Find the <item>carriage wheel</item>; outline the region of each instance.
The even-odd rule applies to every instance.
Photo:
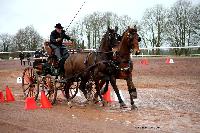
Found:
[[[78,82],[69,82],[65,84],[64,91],[65,94],[63,95],[67,98],[66,99],[70,100],[74,98],[78,92],[79,87],[80,85],[80,81],[76,81]]]
[[[22,87],[24,95],[24,98],[30,97],[34,97],[35,100],[37,100],[39,92],[39,84],[38,75],[33,67],[29,67],[25,68],[25,69],[23,73],[22,80]]]
[[[42,90],[44,90],[45,94],[50,102],[52,103],[50,104],[54,104],[56,101],[57,93],[57,89],[55,85],[55,80],[52,76],[48,74],[49,75],[46,75],[43,79],[42,86]]]

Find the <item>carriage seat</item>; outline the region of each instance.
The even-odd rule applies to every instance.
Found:
[[[49,56],[47,60],[48,64],[50,64],[54,66],[56,69],[58,66],[57,57],[56,57],[53,49],[50,45],[50,41],[45,41],[44,44],[44,48],[47,53],[48,57]]]
[[[50,45],[50,41],[45,41],[44,43],[44,47],[48,55],[50,56],[54,55],[54,52]]]

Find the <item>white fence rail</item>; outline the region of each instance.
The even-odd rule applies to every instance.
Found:
[[[160,49],[191,49],[189,48],[194,49],[196,48],[196,49],[200,48],[200,46],[186,46],[184,47],[152,47],[144,48],[140,48],[140,50],[145,50]],[[0,52],[0,54],[3,54],[6,53],[4,54],[8,53],[6,54],[13,53],[18,53],[22,52],[27,53],[33,53],[36,51],[16,51],[12,52]],[[83,49],[86,51],[96,51],[96,49]]]
[[[200,48],[200,46],[186,46],[184,47],[152,47],[144,48],[140,48],[141,50],[145,50],[158,49],[183,49],[196,48]]]
[[[169,55],[165,54],[157,55],[151,55],[146,53],[146,55],[143,54],[144,53],[146,52],[143,52],[147,50],[148,51],[155,49],[167,50],[178,49],[189,49],[196,50],[200,49],[200,46],[186,46],[184,47],[152,47],[144,48],[140,48],[142,54],[139,55],[136,56],[140,57],[158,57],[165,56],[169,56],[170,54]],[[0,52],[0,56],[2,54],[7,54],[5,55],[9,56],[9,58],[12,57],[12,54],[17,54],[21,52],[26,53],[32,53],[32,56],[35,51],[15,51],[13,52]],[[84,52],[95,51],[97,50],[95,49],[84,49]],[[195,56],[200,56],[200,52],[196,53],[190,54],[188,55]],[[135,57],[136,55],[132,54],[131,57]]]

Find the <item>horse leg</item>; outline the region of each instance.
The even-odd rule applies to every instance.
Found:
[[[132,81],[132,77],[131,77],[127,79],[126,80],[127,84],[129,93],[130,94],[131,108],[132,109],[136,109],[137,108],[135,104],[134,103],[133,99],[137,98],[137,92],[135,87]]]
[[[95,104],[96,103],[98,102],[98,95],[100,98],[101,102],[103,105],[104,107],[106,104],[106,103],[103,98],[101,93],[101,89],[103,85],[104,81],[102,83],[102,79],[99,83],[99,80],[97,80],[96,79],[95,84],[96,94],[95,92],[93,100]]]
[[[100,82],[96,81],[95,80],[95,85],[96,93],[94,94],[94,98],[93,99],[94,103],[97,103],[98,101],[98,96],[99,96],[98,92],[103,85],[102,82],[102,80],[98,81]],[[100,98],[101,98],[101,97],[100,96]]]
[[[95,74],[96,77],[93,79],[95,79],[95,83],[96,87],[95,85],[96,92],[94,96],[94,101],[98,101],[98,96],[99,96],[101,101],[104,107],[106,104],[106,103],[102,96],[102,94],[101,90],[103,86],[104,85],[106,80],[108,80],[109,83],[109,76],[108,76],[103,73],[98,71],[98,69],[96,69]]]
[[[71,83],[70,82],[66,82],[64,85],[64,86],[65,95],[64,95],[66,98],[68,102],[70,100],[69,89],[71,85]]]
[[[120,107],[125,108],[127,108],[126,104],[125,104],[120,95],[119,90],[116,84],[116,79],[113,75],[112,77],[111,75],[110,82],[118,98],[120,105]]]
[[[86,99],[88,98],[87,92],[85,88],[86,86],[86,82],[83,80],[81,80],[80,87],[79,89],[82,91]]]
[[[94,96],[95,97],[94,100],[99,101],[97,100],[99,95],[101,101],[104,107],[106,104],[106,103],[102,96],[101,91],[100,91],[102,87],[102,83],[101,85],[102,81],[98,82],[100,81],[98,79],[96,82],[95,80],[96,88],[95,86],[96,92]],[[103,82],[104,82],[104,81],[103,80]]]

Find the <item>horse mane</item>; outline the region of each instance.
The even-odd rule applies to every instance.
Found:
[[[112,51],[115,52],[119,51],[121,49],[122,43],[124,39],[125,35],[128,31],[128,29],[127,29],[123,32],[121,42],[119,44],[112,48]]]
[[[99,50],[100,50],[104,49],[102,48],[103,42],[105,38],[106,34],[104,34],[102,38],[100,43]]]
[[[127,29],[123,32],[122,36],[127,32],[132,33],[130,34],[137,32],[137,29],[135,25],[134,28],[130,28],[128,25],[128,29]]]

